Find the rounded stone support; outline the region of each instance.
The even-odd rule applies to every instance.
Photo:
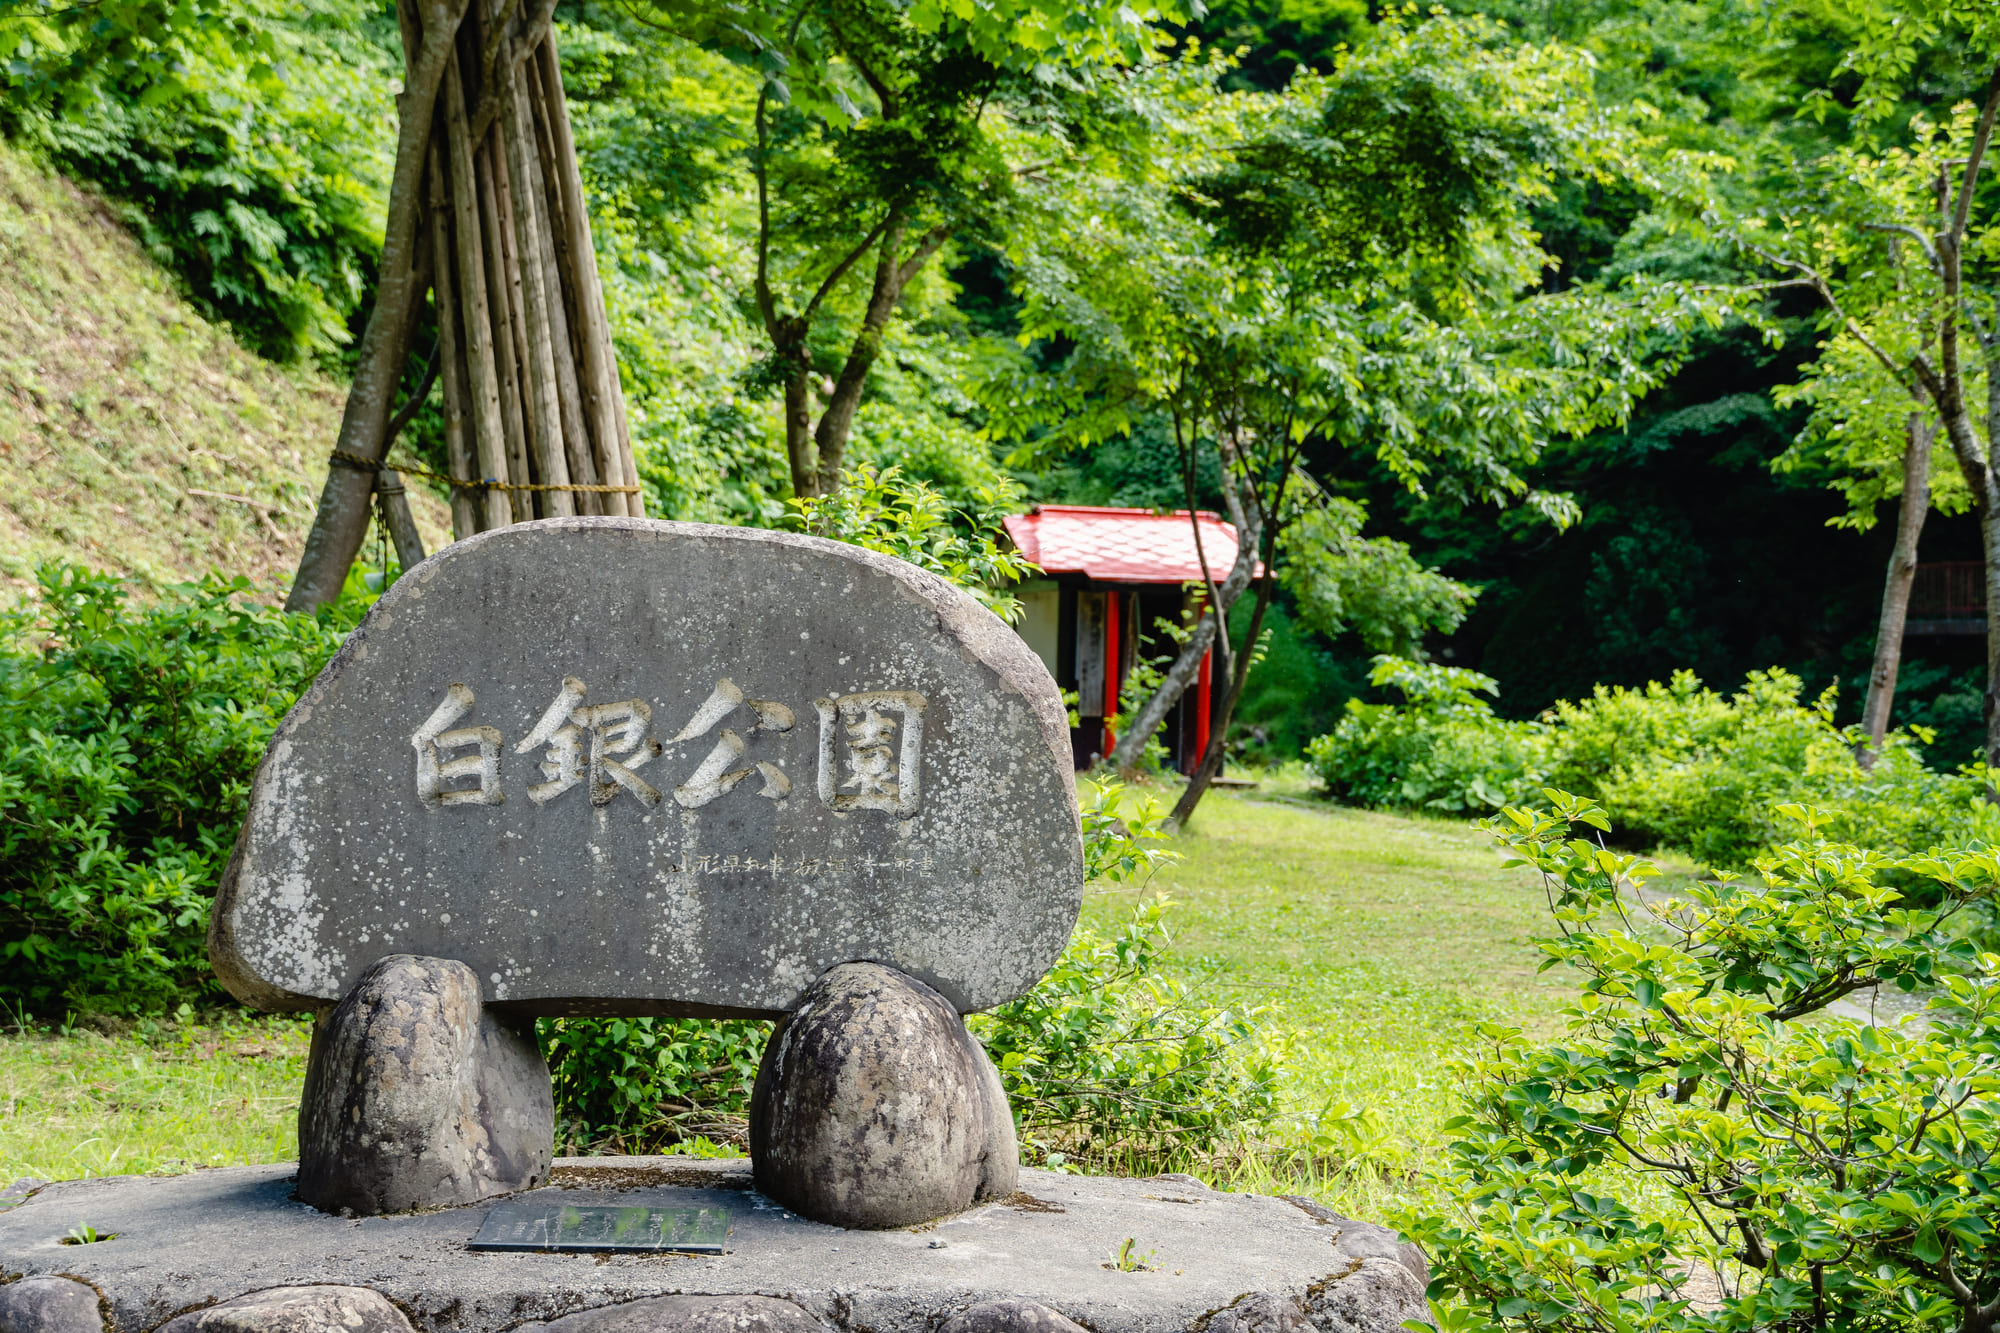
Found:
[[[393,954],[370,967],[315,1032],[300,1110],[298,1198],[324,1211],[368,1215],[471,1203],[494,1195],[532,1187],[547,1178],[552,1158],[554,1113],[550,1076],[528,1020],[514,1024],[483,1009],[477,977],[460,961]]]
[[[828,1333],[824,1325],[791,1301],[756,1295],[681,1295],[637,1300],[581,1311],[546,1322],[522,1325],[517,1333],[648,1333]]]
[[[29,1277],[0,1286],[0,1333],[103,1333],[105,1326],[98,1292],[84,1283],[61,1276],[46,1275]]]
[[[767,1045],[753,1091],[750,1126],[753,1173],[759,1190],[804,1217],[848,1228],[883,1229],[910,1225],[964,1210],[983,1200],[1012,1196],[1018,1185],[1018,1151],[1011,1113],[996,1070],[955,1009],[933,989],[892,968],[873,963],[846,963],[827,970],[806,992],[801,1004],[780,1022]]]
[[[348,1285],[314,1285],[270,1288],[173,1318],[158,1333],[412,1333],[412,1324],[393,1302],[373,1290]]]
[[[1086,1333],[1081,1326],[1047,1305],[1023,1299],[1012,1298],[978,1303],[948,1319],[938,1328],[938,1333]]]

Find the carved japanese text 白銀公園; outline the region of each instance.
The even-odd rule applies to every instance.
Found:
[[[550,704],[510,749],[539,780],[525,783],[525,797],[540,806],[584,786],[590,806],[608,806],[624,793],[646,807],[659,807],[669,794],[677,806],[694,811],[727,795],[748,778],[762,778],[755,795],[783,801],[794,789],[779,747],[767,757],[750,753],[754,747],[776,746],[797,727],[798,712],[780,701],[747,698],[728,676],[716,680],[712,691],[667,743],[652,734],[655,708],[643,698],[590,704],[585,681],[565,675]],[[925,695],[912,690],[876,690],[811,701],[818,720],[813,791],[832,810],[881,810],[906,819],[919,807]],[[502,769],[510,750],[502,731],[489,724],[459,725],[476,712],[477,696],[467,685],[455,682],[409,739],[416,755],[415,786],[419,802],[430,808],[503,805],[507,794]],[[715,743],[679,783],[659,772],[641,775],[670,745],[696,741],[714,732]]]

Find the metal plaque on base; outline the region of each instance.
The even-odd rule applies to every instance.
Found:
[[[732,1216],[726,1208],[710,1207],[599,1206],[515,1201],[494,1207],[467,1248],[474,1251],[541,1251],[724,1254]]]

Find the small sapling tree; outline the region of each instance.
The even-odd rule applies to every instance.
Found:
[[[1837,362],[1858,352],[1879,366],[1904,430],[1899,538],[1888,575],[1867,713],[1872,751],[1886,732],[1930,461],[1930,432],[1937,431],[1955,459],[1983,535],[1988,625],[2000,626],[2000,404],[2000,331],[1995,192],[1983,184],[2000,104],[2000,13],[1992,5],[1961,0],[1885,0],[1856,10],[1859,38],[1835,73],[1862,76],[1853,100],[1861,125],[1904,139],[1884,150],[1847,146],[1810,163],[1787,163],[1772,202],[1757,209],[1734,208],[1704,188],[1683,191],[1682,207],[1782,276],[1776,285],[1809,289],[1824,308],[1836,373],[1852,378]],[[1919,65],[1970,69],[1982,85],[1951,90],[1955,103],[1909,116],[1904,98],[1915,87]],[[2000,631],[1988,634],[1985,763],[2000,768]],[[1824,110],[1833,94],[1822,88],[1817,104]]]

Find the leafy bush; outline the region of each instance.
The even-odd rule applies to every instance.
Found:
[[[990,489],[979,491],[974,503],[954,508],[940,491],[893,466],[879,471],[865,466],[844,472],[841,486],[829,496],[788,500],[797,528],[809,534],[858,545],[925,568],[964,589],[1006,620],[1018,615],[1018,601],[1004,589],[1036,569],[1024,556],[1001,545],[1002,521],[1014,495]]]
[[[1549,781],[1599,801],[1623,839],[1682,848],[1706,865],[1742,866],[1791,834],[1781,810],[1787,803],[1807,803],[1825,810],[1829,832],[1845,840],[1910,851],[1976,838],[2000,838],[2000,823],[1983,801],[1984,777],[1976,773],[1940,774],[1926,768],[1910,736],[1892,735],[1871,772],[1862,772],[1854,758],[1862,733],[1834,725],[1831,689],[1810,705],[1801,702],[1801,678],[1776,668],[1750,673],[1741,691],[1727,698],[1704,688],[1690,671],[1639,689],[1598,687],[1589,699],[1555,706]]]
[[[134,607],[118,579],[61,564],[38,569],[39,603],[0,615],[0,984],[0,1004],[23,1014],[60,1015],[66,1011],[153,1012],[216,996],[203,945],[207,913],[245,809],[250,778],[278,721],[336,648],[356,614],[348,603],[315,617],[286,615],[241,600],[249,585],[242,578],[171,587],[154,606]]]
[[[1351,699],[1336,729],[1307,746],[1307,758],[1336,798],[1360,805],[1433,810],[1453,814],[1484,812],[1525,796],[1541,781],[1545,742],[1540,725],[1497,718],[1483,695],[1497,695],[1497,681],[1474,671],[1382,655],[1373,659],[1370,684],[1397,688],[1406,697],[1404,705],[1377,705]]]
[[[1200,1004],[1183,982],[1160,975],[1164,952],[1172,937],[1164,919],[1171,900],[1161,894],[1139,905],[1123,928],[1108,937],[1084,927],[1076,932],[1058,963],[1029,993],[970,1022],[999,1069],[1022,1130],[1024,1155],[1058,1167],[1068,1162],[1153,1171],[1181,1169],[1243,1131],[1269,1122],[1276,1114],[1274,1065],[1252,1049],[1255,1016]]]
[[[1149,1172],[1178,1169],[1205,1159],[1225,1141],[1270,1122],[1275,1115],[1276,1061],[1254,1045],[1256,1015],[1222,1009],[1200,1002],[1184,982],[1163,975],[1171,901],[1163,893],[1141,903],[1114,935],[1078,928],[1059,961],[1028,994],[968,1021],[998,1068],[1018,1119],[1025,1156],[1059,1167],[1071,1162]],[[1125,809],[1126,789],[1113,782],[1088,788],[1083,815],[1087,880],[1136,880],[1176,854],[1164,848],[1164,816],[1156,801]]]
[[[739,1142],[760,1056],[772,1026],[768,1021],[637,1018],[544,1019],[539,1022],[539,1037],[551,1070],[558,1116],[558,1137],[574,1151],[647,1153],[690,1140]]]
[[[1440,1330],[1759,1329],[1989,1329],[2000,1307],[2000,1238],[1991,1209],[2000,1192],[2000,955],[1973,952],[1958,919],[1994,896],[2000,865],[1992,852],[1896,858],[1815,837],[1759,857],[1756,879],[1693,885],[1681,899],[1650,903],[1628,891],[1655,868],[1570,835],[1573,825],[1607,828],[1605,812],[1585,800],[1552,792],[1553,810],[1509,808],[1486,826],[1543,880],[1558,929],[1539,941],[1550,963],[1573,969],[1579,983],[1563,1037],[1538,1043],[1508,1025],[1481,1024],[1478,1050],[1452,1066],[1464,1102],[1447,1171],[1430,1182],[1446,1209],[1406,1208],[1395,1223],[1431,1255],[1435,1319]],[[1932,991],[1924,1021],[1866,1022],[1828,1010],[1833,1001],[1875,985]],[[1929,881],[1934,907],[1920,909],[1879,881],[1890,870]]]
[[[1168,848],[1163,816],[1156,802],[1149,801],[1138,810],[1124,810],[1126,788],[1118,782],[1107,781],[1088,784],[1081,793],[1080,810],[1086,884],[1100,879],[1124,883],[1179,857]]]
[[[1894,732],[1868,772],[1854,760],[1861,732],[1834,724],[1831,689],[1810,705],[1801,701],[1801,678],[1777,668],[1751,673],[1741,691],[1725,698],[1685,671],[1638,689],[1599,686],[1587,700],[1559,703],[1535,723],[1501,719],[1478,694],[1494,692],[1491,679],[1470,671],[1379,656],[1370,681],[1402,689],[1406,705],[1350,704],[1339,728],[1310,745],[1308,756],[1334,796],[1359,804],[1428,808],[1453,813],[1475,812],[1526,799],[1546,783],[1590,797],[1602,806],[1617,837],[1631,844],[1674,846],[1708,865],[1741,867],[1791,834],[1783,806],[1808,803],[1821,811],[1830,835],[1880,848],[1910,851],[2000,839],[2000,813],[1985,802],[1983,770],[1941,774],[1923,765],[1917,737]]]

